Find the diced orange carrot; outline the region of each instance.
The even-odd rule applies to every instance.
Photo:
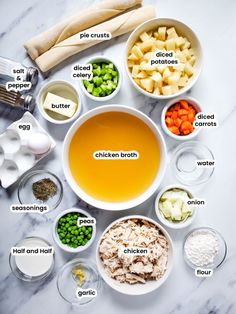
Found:
[[[175,120],[178,116],[178,111],[173,111],[172,115],[172,119]]]
[[[189,130],[185,130],[184,129],[183,134],[186,135],[190,134],[190,131]]]
[[[178,118],[174,120],[174,125],[178,127],[179,128],[182,123],[182,120],[179,118]]]
[[[172,118],[168,117],[167,116],[166,120],[165,120],[168,127],[171,126],[175,125],[174,124],[174,120]]]
[[[185,100],[180,100],[181,107],[186,110],[190,109],[189,108],[188,102]]]
[[[166,117],[171,117],[172,116],[172,112],[168,111],[166,113]]]
[[[192,124],[188,121],[184,121],[181,126],[181,130],[184,130],[182,131],[187,130],[191,130],[192,128]]]
[[[169,130],[173,133],[177,135],[181,134],[180,133],[179,129],[175,126],[171,126],[173,127],[169,127]]]
[[[188,119],[190,122],[194,122],[195,118],[195,114],[192,112],[191,111],[188,115]]]
[[[175,111],[176,109],[177,111],[181,109],[180,104],[178,103],[173,107],[175,107]]]
[[[188,111],[184,109],[180,109],[178,112],[178,116],[187,115],[188,113]]]
[[[182,121],[187,121],[188,120],[188,116],[186,115],[182,115],[181,118]]]

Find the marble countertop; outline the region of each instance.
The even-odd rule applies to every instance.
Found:
[[[198,216],[191,228],[199,226],[210,226],[218,230],[225,238],[228,248],[227,258],[222,267],[215,272],[211,279],[196,278],[191,269],[184,264],[182,250],[183,239],[190,229],[179,231],[170,231],[175,246],[175,262],[173,271],[165,284],[158,290],[145,296],[133,297],[123,295],[111,289],[104,283],[102,295],[89,305],[80,309],[72,307],[59,296],[56,285],[56,276],[60,267],[75,256],[66,254],[56,247],[56,263],[53,276],[41,283],[31,284],[18,281],[11,272],[8,261],[10,248],[25,236],[35,235],[42,236],[52,242],[52,223],[55,216],[62,210],[77,205],[88,207],[84,202],[80,201],[67,184],[61,166],[62,143],[69,126],[53,126],[45,121],[36,108],[34,115],[43,127],[47,129],[57,142],[56,150],[39,163],[36,167],[47,169],[59,176],[63,182],[64,196],[61,205],[46,217],[35,214],[14,214],[10,212],[10,205],[17,202],[16,184],[7,190],[0,190],[1,221],[0,226],[0,314],[36,314],[49,313],[66,314],[81,311],[100,314],[104,313],[123,314],[133,313],[190,314],[236,314],[236,256],[234,195],[236,183],[236,165],[235,161],[236,147],[233,128],[236,117],[236,107],[234,95],[236,66],[234,61],[236,45],[235,35],[236,23],[235,15],[236,9],[236,2],[232,0],[225,1],[217,0],[203,1],[175,0],[143,0],[155,6],[158,17],[169,17],[181,20],[194,29],[200,39],[204,54],[204,66],[200,78],[189,94],[201,102],[205,111],[216,113],[220,126],[216,129],[202,131],[199,140],[207,145],[214,153],[217,165],[213,176],[210,181],[194,189],[196,195],[207,200],[207,206],[199,210]],[[21,44],[27,39],[46,29],[53,24],[74,12],[75,8],[85,8],[94,1],[60,0],[33,0],[1,0],[0,21],[0,55],[17,60],[27,65],[32,64]],[[57,78],[65,79],[70,81],[71,65],[78,60],[81,64],[88,57],[100,53],[115,59],[124,68],[120,54],[129,35],[125,35],[88,50],[76,56],[45,78],[46,81]],[[147,114],[160,126],[160,116],[163,105],[138,93],[125,76],[122,90],[111,102],[132,106]],[[98,227],[97,238],[108,224],[125,213],[120,212],[115,213],[89,208],[97,220]],[[14,121],[21,117],[22,113],[0,105],[0,133]],[[126,211],[126,213],[142,213],[154,217],[153,197],[138,208]],[[92,247],[77,256],[95,260],[96,240]],[[161,185],[175,183],[169,168]],[[98,105],[83,98],[84,112]],[[170,156],[177,144],[165,136]],[[35,92],[35,96],[43,83],[41,76]]]

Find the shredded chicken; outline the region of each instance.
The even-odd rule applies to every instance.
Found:
[[[104,265],[105,270],[108,275],[120,282],[125,282],[131,284],[144,283],[148,280],[159,280],[164,274],[167,267],[169,246],[166,238],[155,224],[143,219],[128,219],[115,224],[112,228],[108,230],[102,238],[99,249],[100,257]],[[148,249],[148,254],[144,255],[140,254],[141,255],[124,254],[124,248],[131,248]]]

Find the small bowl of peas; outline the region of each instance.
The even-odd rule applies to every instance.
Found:
[[[93,100],[98,101],[106,101],[112,99],[119,91],[121,87],[121,82],[122,78],[121,76],[121,72],[118,66],[110,59],[106,57],[102,56],[97,56],[87,60],[86,64],[92,64],[92,78],[89,80],[80,80],[80,86],[86,96]]]
[[[53,225],[53,237],[58,246],[65,251],[72,253],[77,253],[83,251],[89,247],[93,242],[95,238],[96,232],[96,225],[79,225],[78,222],[79,218],[92,218],[90,214],[83,210],[78,208],[72,208],[67,210],[66,210],[61,213],[57,216]]]

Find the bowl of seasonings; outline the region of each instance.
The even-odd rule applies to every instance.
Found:
[[[78,208],[72,208],[64,211],[58,215],[55,219],[53,226],[53,236],[54,240],[58,246],[62,249],[67,252],[73,253],[77,253],[83,251],[89,247],[93,242],[95,238],[96,232],[96,226],[93,219],[90,214],[83,210]],[[80,222],[81,218],[83,221],[83,218],[91,218],[91,225],[87,223]]]
[[[186,227],[190,225],[194,220],[197,214],[197,210],[191,203],[191,201],[194,197],[192,192],[181,186],[175,185],[170,185],[161,190],[157,196],[155,202],[155,211],[158,218],[164,225],[170,228],[175,229],[181,229]]]
[[[224,261],[226,257],[227,251],[227,246],[225,241],[221,234],[217,231],[211,228],[207,227],[201,227],[192,230],[186,237],[183,245],[184,257],[187,264],[193,269],[201,267],[202,268],[215,269],[219,267]]]
[[[112,99],[119,91],[121,87],[121,81],[122,79],[120,70],[116,63],[109,58],[102,56],[98,56],[88,59],[87,64],[91,64],[92,70],[92,78],[89,80],[80,80],[80,86],[86,96],[93,100],[98,101],[106,101]]]
[[[62,199],[63,193],[63,187],[61,182],[59,178],[54,174],[48,171],[44,170],[36,170],[28,173],[22,178],[19,184],[18,191],[18,199],[21,204],[31,204],[46,205],[48,208],[48,210],[52,210],[56,208],[60,203]]]
[[[99,295],[102,287],[102,282],[101,278],[98,273],[96,266],[91,262],[87,260],[79,258],[81,259],[74,259],[65,264],[60,270],[58,274],[57,281],[57,285],[58,291],[62,298],[66,301],[73,305],[84,305],[94,300],[95,296]]]

